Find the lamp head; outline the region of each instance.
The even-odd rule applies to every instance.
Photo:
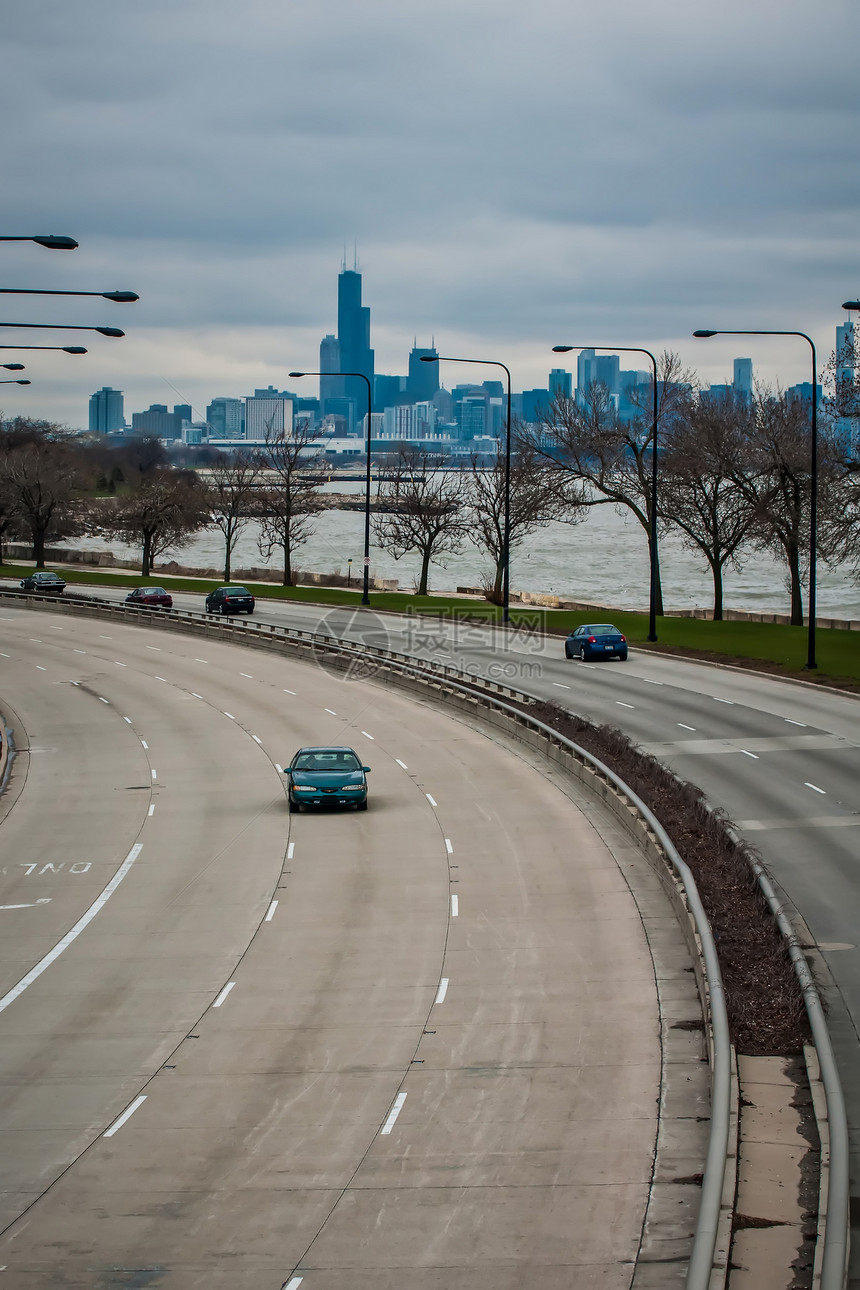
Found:
[[[300,378],[306,375],[306,373],[301,371],[292,371],[288,374],[290,378]]]
[[[709,338],[718,334],[718,332],[714,330],[704,329],[700,329],[693,332],[693,338]]]
[[[95,330],[101,334],[110,337],[124,337],[125,333],[119,329],[111,327],[96,327]]]
[[[81,346],[67,346],[65,347],[61,347],[64,352],[77,355],[81,354],[85,354],[88,352],[86,348]]]
[[[850,300],[843,303],[842,308],[848,310],[855,310],[860,309],[860,300]]]
[[[38,235],[31,238],[34,242],[44,247],[51,249],[75,249],[80,245],[76,240],[68,236],[48,235]]]
[[[438,363],[439,359],[438,355],[420,355],[420,361],[427,363]]]
[[[14,362],[12,363],[2,364],[2,367],[8,370],[24,370],[24,364]]]
[[[559,353],[564,353],[571,352],[575,347],[568,345],[557,345],[552,347],[552,352]]]
[[[29,379],[20,379],[13,383],[21,385],[30,385],[31,383]]]
[[[101,293],[104,298],[115,302],[126,303],[134,302],[139,300],[139,296],[135,293],[130,291],[113,291]]]

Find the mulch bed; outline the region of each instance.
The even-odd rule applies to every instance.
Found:
[[[705,794],[697,786],[677,780],[673,773],[614,728],[594,725],[550,702],[530,703],[527,712],[593,754],[623,779],[652,810],[692,872],[711,926],[721,964],[731,1034],[739,1052],[750,1055],[787,1055],[799,1053],[809,1038],[809,1027],[801,992],[785,944],[749,864],[754,851],[746,844],[737,845],[728,832],[729,820],[723,813],[707,809]]]

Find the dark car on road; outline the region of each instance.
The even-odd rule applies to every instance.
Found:
[[[565,653],[567,660],[577,657],[584,661],[590,659],[615,657],[624,662],[628,656],[628,645],[625,637],[613,624],[586,624],[577,628],[568,635],[565,644]]]
[[[250,614],[254,612],[255,604],[255,597],[243,586],[224,586],[214,590],[207,595],[205,605],[205,612],[227,614],[244,612]]]
[[[173,604],[172,597],[164,588],[153,586],[136,588],[127,595],[125,602],[127,604],[171,609]]]
[[[43,570],[37,570],[20,581],[20,588],[26,591],[39,591],[57,593],[62,593],[67,585],[64,579],[57,573]]]
[[[363,765],[355,751],[347,746],[301,747],[284,773],[289,780],[288,793],[290,813],[296,812],[300,806],[314,807],[354,805],[359,811],[367,810],[367,785],[366,776],[371,767]]]

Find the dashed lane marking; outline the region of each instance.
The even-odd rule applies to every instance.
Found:
[[[395,759],[396,763],[400,766],[405,770],[408,770],[408,765],[399,759]]]
[[[265,917],[265,921],[270,922],[273,917],[279,902],[274,898],[271,902]]]
[[[401,1091],[397,1096],[386,1120],[381,1130],[381,1135],[386,1135],[390,1134],[408,1095],[405,1091]]]
[[[452,894],[451,899],[451,917],[458,917],[459,913],[459,900],[457,894]]]
[[[433,807],[437,807],[438,804],[431,794],[427,793],[425,795],[428,801]]]
[[[442,978],[439,986],[435,1000],[436,1005],[443,1002],[446,996],[449,982],[449,978]]]
[[[826,795],[825,791],[810,782],[804,782],[805,786],[822,795]]]
[[[235,982],[229,982],[223,987],[213,1004],[213,1008],[218,1008],[223,1004],[227,997],[235,986]]]
[[[104,1133],[102,1136],[108,1138],[113,1136],[131,1117],[147,1099],[147,1095],[141,1094],[129,1106],[113,1123]]]

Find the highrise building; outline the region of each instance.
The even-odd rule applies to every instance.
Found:
[[[245,398],[245,439],[250,440],[264,440],[271,435],[285,434],[290,435],[293,429],[293,400],[288,397],[282,397],[276,391],[258,390],[253,397]]]
[[[206,418],[212,437],[223,439],[239,439],[244,437],[244,400],[236,398],[219,397],[212,400],[206,410]]]
[[[407,382],[407,393],[410,403],[426,402],[432,399],[439,387],[439,362],[427,363],[421,361],[423,357],[439,357],[435,347],[420,348],[415,345],[410,353]]]
[[[370,381],[372,390],[374,372],[374,353],[370,346],[370,309],[361,305],[361,274],[354,270],[348,270],[344,267],[338,277],[338,340],[340,352],[340,372],[360,373]],[[346,398],[352,400],[360,418],[367,409],[367,385],[359,376],[344,377],[343,393]]]
[[[733,377],[732,388],[736,396],[746,402],[751,401],[753,385],[753,364],[751,358],[735,358],[733,362]]]
[[[327,334],[320,343],[319,371],[324,374],[320,378],[320,402],[325,413],[328,400],[343,397],[343,383],[339,377],[334,374],[340,373],[340,346],[336,337],[331,334]]]
[[[616,407],[620,397],[620,359],[617,354],[597,355],[593,349],[580,351],[577,361],[577,385],[576,398],[579,403],[584,403],[588,389],[596,383],[605,387]]]
[[[179,416],[182,420],[190,423],[193,419],[193,410],[191,405],[185,404],[181,404],[179,405],[174,405],[173,411],[175,415]]]
[[[182,428],[182,418],[167,410],[167,405],[161,404],[152,404],[147,411],[133,414],[132,419],[132,429],[135,434],[156,437],[165,440],[180,440]]]
[[[551,399],[562,398],[571,398],[572,392],[572,374],[564,369],[552,369],[549,374],[548,390]]]
[[[104,387],[91,396],[89,402],[89,429],[90,433],[106,434],[125,428],[123,391]]]

